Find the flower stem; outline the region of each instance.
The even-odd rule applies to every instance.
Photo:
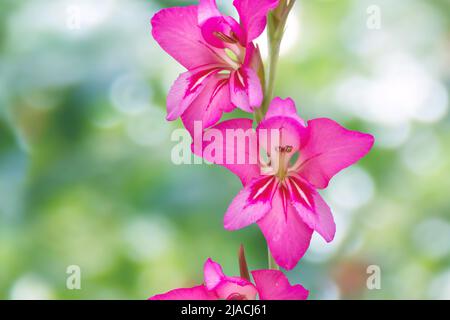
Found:
[[[269,104],[273,98],[274,94],[276,74],[279,57],[279,54],[281,42],[273,37],[269,36],[269,63],[268,78],[266,90],[266,94],[262,106],[262,110],[264,114],[267,112]]]
[[[268,15],[268,30],[269,62],[269,68],[267,74],[267,79],[264,102],[261,108],[264,115],[267,111],[268,107],[273,98],[275,89],[276,76],[279,57],[281,44],[285,29],[288,16],[295,3],[295,0],[283,0],[277,8]]]

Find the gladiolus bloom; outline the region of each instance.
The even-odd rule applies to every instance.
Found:
[[[240,18],[240,24],[233,18],[220,13],[214,0],[200,0],[199,6],[176,7],[160,10],[151,20],[153,37],[161,47],[187,69],[186,73],[181,74],[172,86],[167,99],[167,120],[174,120],[181,116],[184,125],[192,133],[194,121],[201,121],[206,128],[218,122],[224,112],[231,112],[236,106],[247,112],[252,112],[261,105],[263,97],[262,87],[257,73],[263,68],[259,51],[252,41],[262,33],[266,25],[268,11],[278,6],[278,0],[235,0],[233,4],[236,8]]]
[[[205,155],[205,149],[210,148],[210,144],[202,145],[203,155],[206,160],[223,165],[240,177],[244,187],[233,200],[224,217],[224,225],[227,230],[236,230],[257,223],[265,237],[274,258],[278,265],[288,270],[293,268],[305,253],[309,245],[313,231],[317,232],[328,242],[333,240],[336,229],[331,210],[316,190],[326,188],[331,178],[341,170],[353,164],[368,153],[373,145],[374,139],[371,135],[345,129],[333,120],[323,118],[311,120],[306,123],[298,116],[294,102],[290,99],[283,100],[277,97],[272,102],[264,119],[254,131],[251,119],[235,119],[222,122],[205,132],[205,136],[211,131],[221,132],[224,138],[215,153],[225,156],[231,151],[235,158],[249,154],[248,145],[257,145],[258,150],[263,150],[268,159],[259,158],[253,163],[246,161],[241,164],[220,159],[213,159]],[[227,130],[239,130],[246,133],[247,143],[235,143],[227,138]],[[261,140],[263,130],[277,133],[277,139],[272,139],[269,133],[266,139]]]
[[[204,284],[190,288],[185,288],[175,289],[163,294],[153,296],[148,300],[255,300],[258,295],[260,300],[303,300],[307,299],[309,292],[299,284],[291,286],[287,278],[281,271],[275,270],[259,270],[251,272],[256,284],[253,284],[247,280],[239,277],[229,277],[224,274],[220,265],[209,258],[205,263],[204,268]]]

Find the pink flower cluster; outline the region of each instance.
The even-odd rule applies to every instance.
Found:
[[[163,9],[152,18],[152,34],[161,47],[187,69],[174,83],[167,97],[167,120],[176,120],[179,116],[193,139],[193,152],[209,161],[225,167],[240,178],[243,188],[232,201],[224,217],[224,227],[228,230],[238,230],[256,222],[262,232],[274,259],[281,268],[292,270],[308,249],[313,232],[317,232],[328,242],[333,240],[336,228],[331,210],[318,191],[327,187],[331,178],[341,170],[355,163],[369,152],[375,140],[371,135],[346,129],[331,119],[322,118],[305,121],[299,116],[293,99],[274,98],[262,120],[253,130],[253,120],[245,118],[233,119],[220,122],[223,113],[239,108],[246,112],[252,113],[261,106],[264,98],[263,84],[259,76],[264,68],[258,48],[252,42],[265,30],[268,13],[279,5],[279,0],[235,0],[233,3],[239,15],[240,21],[220,13],[214,0],[200,0],[200,5]],[[255,299],[257,295],[261,299],[306,299],[309,292],[299,285],[291,286],[282,272],[275,270],[252,271],[255,285],[245,279],[225,276],[217,263],[209,260],[204,264],[205,281],[203,285],[188,289],[177,289],[150,299]],[[194,130],[196,122],[201,122],[203,138],[213,133],[222,133],[220,143],[213,139],[201,139],[201,145],[197,145]],[[234,139],[225,133],[229,130],[245,131],[245,143],[235,143]],[[265,156],[258,156],[257,161],[248,161],[253,145]],[[259,133],[264,130],[277,133],[262,139]],[[206,152],[213,143],[215,152]],[[241,156],[247,161],[234,161]],[[232,161],[226,159],[231,154]]]

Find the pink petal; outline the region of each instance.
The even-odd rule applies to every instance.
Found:
[[[222,268],[220,265],[209,258],[205,263],[204,268],[204,276],[206,288],[211,291],[214,290],[219,298],[220,299],[231,299],[244,298],[249,300],[255,298],[257,292],[255,287],[251,283],[244,279],[237,277],[229,277],[224,275]]]
[[[305,123],[303,119],[298,116],[295,102],[291,98],[283,99],[277,97],[272,100],[264,119],[268,119],[274,117],[289,117],[299,122],[303,126],[305,126]]]
[[[251,272],[256,285],[259,295],[260,300],[306,300],[309,294],[309,291],[299,284],[291,286],[287,278],[281,271],[275,270],[257,270]]]
[[[203,285],[199,285],[191,288],[185,288],[175,289],[163,294],[156,295],[148,299],[150,300],[218,300],[217,296],[214,292],[210,291]]]
[[[198,12],[198,21],[199,25],[201,25],[206,21],[211,18],[214,17],[223,16],[220,12],[217,7],[216,0],[201,0],[199,1]]]
[[[268,243],[271,252],[277,264],[282,267],[288,270],[294,268],[297,263],[308,249],[313,230],[306,225],[294,209],[291,204],[283,204],[281,192],[277,192],[272,201],[272,210],[261,219],[258,224]]]
[[[224,274],[221,266],[210,258],[208,258],[204,265],[204,278],[205,284],[209,291],[210,290],[214,290],[220,283],[224,278],[225,276]]]
[[[251,42],[259,36],[264,31],[267,21],[267,16],[270,10],[275,9],[278,5],[278,0],[234,0],[233,4],[236,8],[239,14],[241,24],[243,28],[247,34],[247,43]]]
[[[224,79],[222,75],[218,74],[215,74],[203,80],[202,89],[201,91],[182,115],[183,123],[186,129],[190,132],[193,137],[194,133],[194,129],[195,121],[201,122],[203,128],[207,128],[213,125],[219,121],[223,113],[231,111],[233,108],[230,101],[229,94],[229,88],[227,79]]]
[[[254,45],[253,43],[249,43],[246,48],[246,54],[243,65],[250,68],[256,72],[258,74],[259,71],[263,71],[263,63],[259,47]]]
[[[217,54],[213,48],[205,42],[202,36],[201,31],[198,25],[197,14],[197,6],[189,6],[185,7],[175,7],[162,10],[155,14],[151,21],[152,27],[152,35],[162,48],[187,69],[191,69],[209,64],[214,64],[223,63],[223,61]]]
[[[290,197],[292,200],[293,205],[302,219],[308,226],[316,231],[328,242],[332,241],[334,238],[336,230],[336,226],[330,209],[326,203],[317,191],[300,178],[291,177],[289,180],[290,182]]]
[[[271,176],[265,176],[267,177],[256,178],[246,185],[233,200],[226,213],[224,219],[224,227],[228,230],[235,230],[240,229],[258,221],[271,209],[272,198],[277,188],[278,184],[275,178]]]
[[[243,279],[236,277],[227,277],[216,287],[215,291],[217,295],[220,299],[229,300],[255,300],[257,294],[257,290],[253,284]]]
[[[290,159],[300,150],[301,146],[308,138],[308,133],[303,120],[298,116],[294,101],[289,98],[284,100],[280,98],[275,98],[271,103],[263,121],[259,125],[257,129],[260,145],[272,159],[272,166],[284,165],[285,167],[289,166]],[[290,152],[284,152],[283,157],[278,157],[276,153],[281,153],[281,149],[285,149],[290,148]],[[274,163],[280,159],[284,159],[284,163]]]
[[[298,170],[299,174],[310,183],[317,188],[326,188],[330,179],[341,170],[353,164],[366,155],[370,150],[374,144],[374,140],[373,136],[359,132],[346,129],[334,121],[330,119],[321,118],[308,121],[309,138],[305,145],[301,148],[300,157],[300,166]]]
[[[174,83],[169,92],[167,99],[167,120],[172,121],[182,115],[191,104],[199,95],[205,87],[209,78],[218,70],[210,67],[212,66],[208,66],[206,67],[202,67],[196,68],[181,74]]]
[[[247,112],[252,113],[254,109],[260,107],[263,98],[263,94],[261,84],[257,74],[253,69],[247,67],[243,67],[238,70],[232,72],[230,79],[230,90],[231,100],[234,105],[239,108]]]
[[[203,23],[201,27],[202,35],[206,42],[214,47],[222,49],[228,48],[235,52],[239,52],[241,50],[240,45],[241,39],[243,34],[240,26],[232,17],[224,16],[218,16],[210,18]],[[226,41],[221,39],[220,40],[216,33],[220,33],[230,38]]]
[[[221,16],[220,17],[216,17],[208,19],[202,26],[201,29],[202,35],[206,42],[214,47],[223,49],[226,48],[225,42],[219,39],[216,35],[216,33],[221,33],[225,35],[229,35],[231,28]]]
[[[282,159],[276,155],[281,152],[280,148],[290,148],[290,152],[283,152],[284,166],[288,166],[291,158],[300,150],[301,146],[308,138],[306,129],[298,120],[291,117],[283,116],[277,116],[273,115],[265,119],[261,122],[257,128],[258,137],[261,148],[265,150],[272,160],[272,167],[279,165],[279,163],[273,162]]]
[[[249,103],[252,108],[254,109],[260,107],[262,103],[263,99],[263,95],[262,86],[259,78],[256,72],[256,71],[251,68],[244,67],[243,70],[244,76],[246,76],[247,82],[247,90],[249,99]]]
[[[252,179],[260,175],[260,169],[258,163],[258,154],[256,134],[252,128],[252,119],[233,119],[219,123],[204,134],[207,137],[212,130],[217,131],[223,139],[217,147],[216,151],[220,156],[216,156],[213,160],[205,151],[214,141],[209,142],[205,141],[202,146],[193,146],[194,153],[199,156],[203,156],[207,161],[224,166],[239,177],[244,186]],[[202,154],[198,154],[196,150],[202,150]],[[235,133],[236,137],[231,134]],[[193,143],[198,143],[197,140]]]

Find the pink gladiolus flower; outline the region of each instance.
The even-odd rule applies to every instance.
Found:
[[[278,5],[278,0],[235,0],[234,5],[239,13],[240,23],[231,17],[222,15],[219,11],[214,0],[200,0],[199,6],[175,7],[161,10],[151,19],[152,29],[152,35],[162,48],[188,70],[174,82],[167,99],[167,120],[174,120],[181,116],[185,127],[192,133],[194,121],[201,121],[206,128],[218,122],[223,112],[229,112],[238,107],[245,111],[250,112],[261,105],[263,97],[262,88],[257,73],[261,65],[261,60],[259,52],[252,41],[262,33],[266,25],[267,13]]]
[[[306,300],[308,296],[309,292],[299,284],[291,286],[287,278],[281,271],[273,270],[261,270],[253,271],[252,275],[255,281],[255,285],[245,279],[238,277],[229,277],[224,274],[220,265],[210,259],[205,262],[204,269],[204,284],[190,288],[185,288],[175,289],[166,293],[153,296],[148,300],[255,300],[258,294],[260,300]]]
[[[223,165],[240,177],[244,187],[233,200],[224,217],[224,225],[227,230],[236,230],[257,222],[262,231],[274,258],[278,265],[289,270],[293,268],[305,253],[309,245],[313,231],[317,232],[328,242],[333,240],[336,228],[331,210],[316,190],[326,188],[331,178],[341,170],[353,164],[368,153],[375,141],[371,135],[345,129],[333,120],[323,118],[311,120],[306,124],[297,114],[294,102],[290,99],[284,100],[277,98],[272,101],[264,120],[260,123],[255,132],[252,128],[252,119],[236,119],[225,121],[206,131],[205,136],[211,131],[220,132],[223,137],[228,137],[226,131],[231,130],[239,130],[247,133],[246,137],[247,143],[235,143],[226,138],[219,144],[215,153],[223,156],[225,160],[208,157],[205,150],[211,147],[212,143],[203,145],[203,157],[208,161]],[[257,145],[258,149],[265,150],[268,160],[258,159],[254,162],[246,161],[239,163],[226,161],[225,156],[231,151],[234,157],[249,154],[248,145]],[[277,134],[277,140],[270,137],[274,130]],[[264,130],[269,134],[261,135]],[[263,135],[268,139],[260,139]]]

